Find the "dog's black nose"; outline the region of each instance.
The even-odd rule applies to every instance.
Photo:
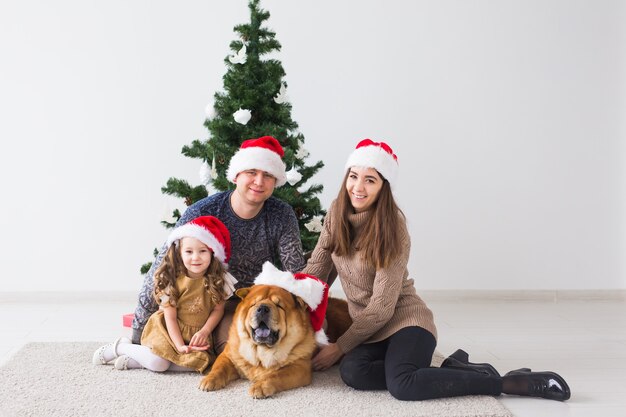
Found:
[[[268,306],[263,304],[257,308],[257,313],[260,314],[268,314],[270,310]]]

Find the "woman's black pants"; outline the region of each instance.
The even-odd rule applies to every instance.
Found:
[[[431,333],[421,327],[406,327],[384,340],[373,343],[359,345],[345,355],[340,364],[340,373],[343,380],[347,385],[358,390],[380,390],[387,389],[391,395],[400,400],[421,400],[468,395],[500,395],[502,390],[502,378],[477,372],[454,369],[430,367],[436,341]]]

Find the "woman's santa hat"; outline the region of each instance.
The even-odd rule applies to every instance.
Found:
[[[364,139],[357,144],[356,148],[350,155],[345,165],[346,170],[352,167],[374,168],[388,181],[392,189],[397,181],[397,176],[399,167],[397,157],[390,146],[384,142],[376,142],[369,139]]]
[[[278,269],[270,262],[266,261],[263,266],[262,271],[255,279],[255,284],[272,285],[280,287],[293,294],[299,297],[307,304],[310,315],[310,319],[315,333],[315,338],[318,345],[328,345],[328,339],[322,327],[325,316],[328,303],[328,285],[315,276],[301,273],[292,274],[290,271],[282,271]]]
[[[226,176],[230,181],[234,182],[237,175],[244,170],[256,169],[268,172],[276,178],[276,187],[280,187],[286,183],[286,166],[282,159],[284,155],[284,150],[278,141],[274,138],[270,136],[266,136],[256,139],[250,139],[243,142],[239,150],[233,156],[230,161]]]
[[[168,247],[175,242],[177,245],[179,240],[186,237],[192,237],[197,239],[206,245],[212,251],[214,256],[226,267],[230,258],[231,248],[230,234],[227,228],[220,220],[213,216],[201,216],[185,224],[174,229],[169,236],[166,244]]]

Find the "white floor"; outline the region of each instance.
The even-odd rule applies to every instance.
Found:
[[[563,403],[540,399],[502,396],[501,401],[518,417],[600,416],[608,417],[625,415],[626,403],[626,301],[568,301],[552,302],[435,300],[428,303],[434,311],[439,330],[439,349],[445,356],[461,346],[470,353],[470,360],[476,362],[490,362],[502,373],[521,367],[530,367],[535,370],[555,370],[567,379],[573,393],[571,400]],[[70,294],[0,295],[0,327],[3,336],[0,340],[0,366],[4,363],[25,344],[32,341],[109,341],[123,335],[130,336],[130,329],[122,327],[122,315],[134,311],[135,294]]]

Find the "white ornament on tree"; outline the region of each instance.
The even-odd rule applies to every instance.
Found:
[[[207,117],[207,119],[213,119],[216,115],[215,109],[214,108],[213,103],[209,103],[206,107],[205,109],[205,113]]]
[[[293,186],[297,183],[302,179],[302,174],[301,174],[296,170],[294,165],[290,171],[286,172],[286,178],[288,183]]]
[[[281,83],[281,85],[279,93],[274,97],[274,101],[278,104],[282,104],[283,103],[288,102],[288,97],[286,91],[286,87],[284,83]]]
[[[205,160],[201,165],[199,173],[200,179],[200,180],[203,185],[209,185],[210,180],[211,176],[211,167]]]
[[[304,225],[311,232],[318,233],[322,231],[322,216],[318,215],[314,216],[313,216],[312,220]]]
[[[244,43],[239,51],[235,54],[229,55],[228,60],[233,64],[245,64],[247,59],[247,48],[245,43]]]
[[[251,118],[251,114],[250,110],[240,108],[240,109],[236,111],[233,115],[235,121],[241,124],[246,125]]]
[[[218,175],[217,173],[215,157],[215,153],[213,153],[213,156],[211,168],[210,175],[213,180],[217,179]]]
[[[301,142],[298,150],[295,155],[297,159],[302,159],[306,158],[309,154],[309,151],[302,147],[302,146]]]

